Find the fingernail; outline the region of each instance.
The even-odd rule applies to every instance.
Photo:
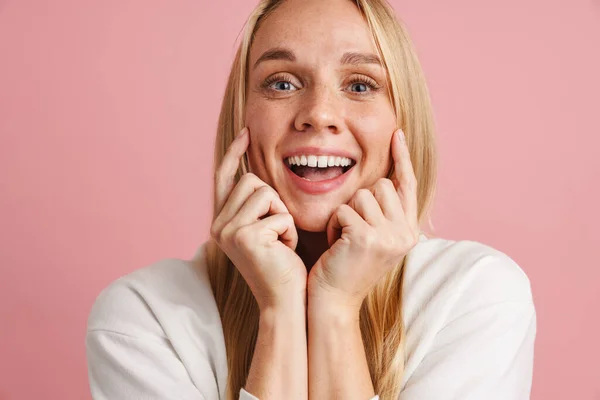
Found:
[[[237,137],[241,137],[247,133],[249,128],[245,127],[238,133]]]
[[[397,132],[397,135],[401,143],[405,143],[405,137],[404,133],[400,128]]]

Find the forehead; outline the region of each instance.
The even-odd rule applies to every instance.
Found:
[[[263,21],[256,34],[250,53],[250,60],[253,64],[259,56],[266,51],[275,48],[284,48],[289,49],[295,54],[299,61],[316,62],[331,58],[339,59],[341,55],[347,52],[362,52],[377,53],[368,25],[356,5],[350,0],[287,0]]]

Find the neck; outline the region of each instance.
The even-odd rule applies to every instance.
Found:
[[[298,244],[296,250],[297,253],[303,261],[309,273],[314,265],[321,256],[329,247],[326,232],[310,232],[297,229],[298,235]]]

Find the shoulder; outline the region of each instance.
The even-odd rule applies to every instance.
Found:
[[[204,257],[204,245],[192,260],[164,259],[119,278],[107,286],[98,296],[88,317],[86,340],[86,350],[91,390],[95,397],[116,398],[128,392],[131,398],[169,398],[174,396],[180,398],[217,398],[223,396],[227,371],[225,347],[220,318],[208,277]]]
[[[165,330],[177,323],[177,317],[186,314],[213,326],[219,318],[218,312],[206,270],[203,245],[199,248],[195,257],[190,260],[171,258],[161,260],[132,272],[115,280],[99,293],[88,317],[87,331],[104,330],[135,336],[167,336]]]
[[[466,240],[456,241],[422,236],[420,240],[407,256],[404,273],[403,314],[406,330],[406,353],[407,359],[404,378],[405,394],[432,398],[438,396],[437,388],[445,393],[462,393],[461,398],[468,392],[471,398],[528,398],[531,382],[534,342],[536,334],[536,316],[530,282],[522,268],[506,254],[492,247],[479,242]]]
[[[479,242],[466,240],[456,241],[439,238],[428,238],[422,235],[419,242],[409,253],[405,264],[403,302],[403,315],[406,328],[407,373],[405,379],[409,378],[430,353],[434,352],[446,343],[454,343],[457,347],[460,340],[469,340],[473,343],[485,337],[485,342],[491,343],[513,328],[514,335],[525,335],[531,344],[535,335],[535,312],[530,282],[522,268],[506,254],[492,247]],[[520,342],[516,340],[508,343],[514,343],[517,349]],[[506,349],[507,355],[515,349]]]
[[[422,234],[420,240],[407,257],[405,275],[405,289],[422,301],[438,297],[448,300],[456,300],[465,296],[473,297],[474,302],[480,305],[506,301],[533,302],[530,281],[521,267],[508,255],[492,247],[479,242],[467,240],[457,241],[439,238],[429,238]]]

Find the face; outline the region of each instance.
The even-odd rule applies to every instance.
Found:
[[[357,7],[350,0],[287,0],[268,17],[259,28],[250,51],[246,124],[250,132],[250,145],[248,155],[251,171],[277,191],[293,217],[298,228],[313,232],[324,231],[332,213],[339,204],[347,203],[358,189],[372,186],[378,178],[385,177],[391,166],[390,144],[393,133],[396,128],[396,118],[387,93],[386,71],[380,63],[371,34]]]

